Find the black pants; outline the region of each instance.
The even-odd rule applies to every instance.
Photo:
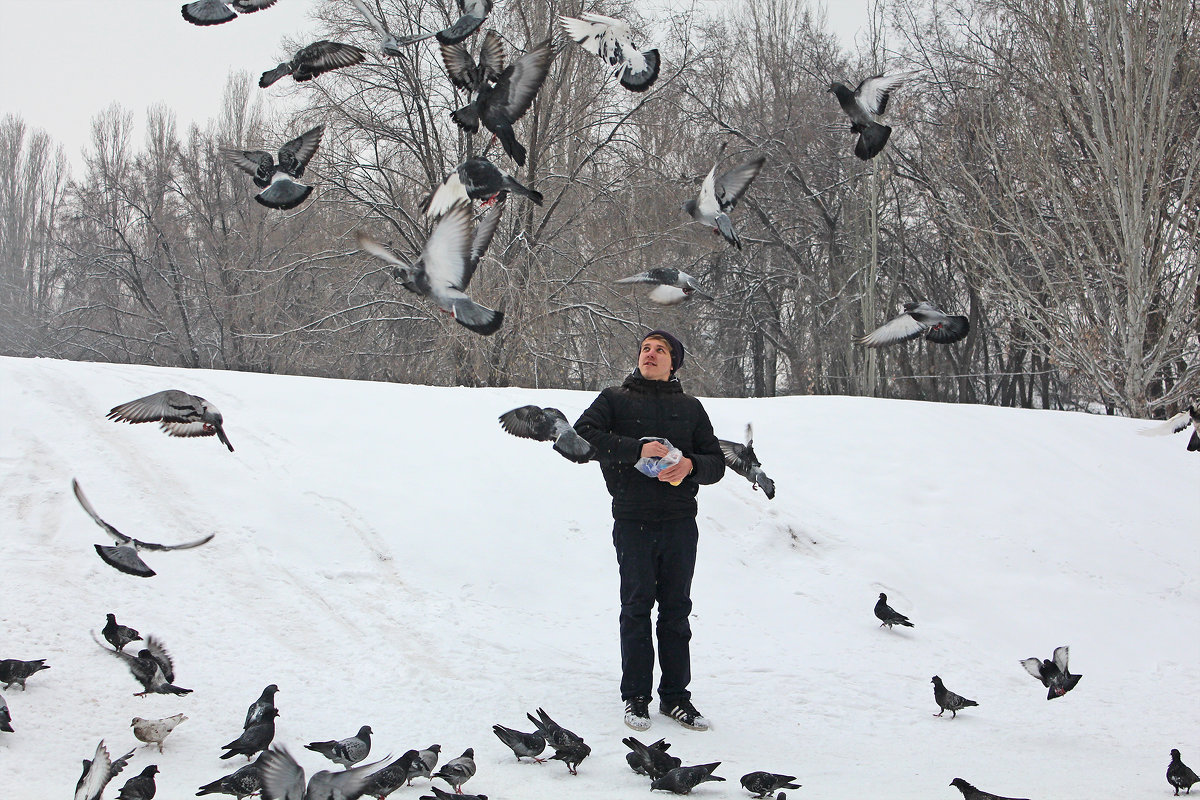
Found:
[[[625,520],[614,521],[613,539],[620,571],[620,633],[622,664],[621,694],[623,699],[652,695],[654,655],[650,618],[652,607],[658,603],[656,631],[661,677],[658,690],[660,699],[667,702],[689,700],[691,634],[689,617],[692,607],[690,592],[696,559],[698,532],[694,517],[654,523]]]

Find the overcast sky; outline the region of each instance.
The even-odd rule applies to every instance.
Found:
[[[282,36],[300,38],[311,25],[311,11],[321,3],[335,0],[280,0],[274,7],[207,29],[185,23],[180,14],[180,0],[0,0],[0,116],[15,112],[32,128],[42,128],[64,146],[73,164],[80,165],[80,152],[89,140],[91,118],[115,101],[133,112],[139,124],[147,107],[162,102],[175,111],[182,131],[194,121],[201,124],[217,115],[229,70],[246,70],[256,75],[276,64]],[[835,0],[828,12],[831,26],[849,45],[867,21],[867,0]],[[278,95],[281,91],[268,89],[265,96]]]

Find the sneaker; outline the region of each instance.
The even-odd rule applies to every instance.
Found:
[[[651,727],[648,708],[650,701],[650,697],[641,696],[626,699],[624,722],[630,728],[637,731],[645,731]]]
[[[660,704],[659,712],[674,719],[681,725],[692,730],[705,731],[711,727],[709,722],[691,703],[689,699],[669,704],[665,701]]]

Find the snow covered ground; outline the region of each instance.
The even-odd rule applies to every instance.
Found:
[[[501,412],[525,403],[559,406],[573,420],[593,398],[589,393],[518,389],[449,389],[280,376],[0,358],[0,528],[3,586],[0,658],[46,658],[53,668],[4,693],[17,732],[0,735],[0,784],[4,798],[70,797],[83,760],[103,737],[115,757],[134,746],[130,718],[188,715],[159,752],[142,747],[106,796],[151,762],[160,765],[158,798],[182,798],[246,761],[217,758],[265,684],[279,684],[277,741],[311,772],[331,765],[303,743],[349,736],[365,723],[375,731],[372,759],[440,742],[446,759],[474,747],[479,773],[463,788],[499,800],[645,797],[649,781],[627,769],[618,681],[617,578],[607,497],[596,465],[574,466],[543,444],[506,436],[495,421]],[[794,774],[803,786],[788,798],[958,798],[954,776],[997,794],[1036,799],[1164,798],[1170,748],[1200,769],[1200,460],[1183,437],[1138,437],[1146,422],[1077,414],[836,397],[706,400],[719,437],[737,439],[753,420],[758,454],[779,488],[772,502],[735,474],[701,492],[701,549],[694,589],[693,700],[715,725],[709,733],[687,731],[655,712],[644,742],[665,736],[686,765],[719,760],[726,783],[704,783],[693,794],[708,799],[748,797],[737,778],[755,769]],[[222,411],[235,454],[212,439],[171,439],[152,425],[129,426],[104,420],[109,407],[172,386],[204,396]],[[107,612],[166,643],[188,697],[131,695],[140,688],[122,664],[92,641]],[[561,763],[517,763],[489,729],[494,722],[529,730],[524,714],[540,706],[594,749],[574,778]],[[100,561],[91,545],[107,541],[70,494],[74,476],[102,517],[132,537],[168,543],[217,534],[196,550],[143,554],[159,575],[146,580],[118,573]],[[1066,643],[1082,680],[1075,692],[1053,702],[1017,662]],[[980,705],[936,719],[930,676]],[[916,623],[913,629],[881,630],[871,612],[879,591]],[[393,798],[430,794],[422,779]]]

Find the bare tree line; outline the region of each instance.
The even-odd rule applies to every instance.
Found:
[[[530,153],[517,178],[545,195],[542,207],[512,196],[492,247],[472,282],[472,295],[507,313],[503,327],[489,338],[474,335],[398,285],[380,263],[357,251],[353,232],[364,227],[397,252],[415,256],[429,231],[419,202],[464,156],[485,154],[510,172],[514,167],[484,134],[469,138],[448,115],[467,100],[447,81],[436,46],[418,44],[403,59],[380,58],[291,87],[301,108],[292,119],[264,119],[252,75],[230,76],[224,106],[210,124],[180,132],[169,108],[150,109],[143,143],[132,142],[132,116],[116,104],[95,119],[83,174],[72,181],[51,138],[10,115],[0,123],[0,353],[457,385],[598,388],[627,370],[633,342],[649,327],[670,327],[689,345],[688,390],[711,396],[833,393],[1158,415],[1175,411],[1200,389],[1200,257],[1195,236],[1200,199],[1200,65],[1194,0],[899,1],[880,10],[886,23],[866,53],[848,53],[801,0],[741,0],[720,18],[685,12],[651,22],[630,3],[607,3],[593,10],[629,19],[662,52],[663,74],[645,95],[621,90],[594,57],[566,43],[518,134]],[[255,205],[245,176],[231,169],[220,147],[272,149],[319,121],[327,135],[308,172],[318,189],[306,205],[285,214]],[[884,153],[866,164],[854,158],[846,121],[827,88],[881,71],[885,62],[920,69],[920,78],[896,94],[888,113],[896,132]],[[731,164],[759,153],[768,163],[734,215],[746,246],[739,252],[679,211],[714,163]],[[877,352],[858,347],[853,339],[898,313],[902,302],[926,298],[971,320],[971,335],[949,348],[915,341]],[[577,5],[540,0],[498,5],[486,24],[500,33],[512,57],[554,33],[558,14],[578,14]],[[676,266],[696,276],[715,299],[662,308],[614,280],[657,266]],[[375,49],[376,36],[348,2],[324,4],[315,35]],[[367,0],[384,19],[440,27],[458,11],[440,0]]]

